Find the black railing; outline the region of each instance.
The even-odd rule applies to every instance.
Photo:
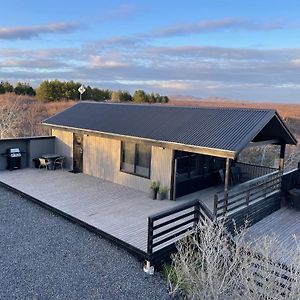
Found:
[[[293,170],[287,172],[283,174],[282,181],[282,195],[285,196],[286,196],[288,191],[295,188],[300,188],[300,164],[299,167]]]
[[[234,165],[237,166],[240,170],[241,176],[241,180],[244,182],[250,180],[260,177],[275,171],[276,169],[277,168],[273,168],[264,166],[250,164],[241,162],[238,162]]]
[[[282,174],[279,170],[251,180],[233,187],[232,189],[227,192],[220,192],[215,194],[214,203],[214,216],[218,218],[219,217],[227,215],[244,207],[247,207],[257,200],[262,199],[268,197],[273,193],[279,192],[281,187],[281,180]]]
[[[189,202],[168,210],[148,217],[148,241],[147,252],[149,256],[156,252],[175,244],[179,239],[183,237],[186,232],[191,231],[191,233],[200,221],[205,219],[212,220],[214,219],[210,211],[202,201],[194,200]]]

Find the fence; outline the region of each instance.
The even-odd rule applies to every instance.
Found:
[[[10,148],[19,148],[23,153],[21,160],[21,168],[33,167],[33,159],[47,153],[55,153],[55,137],[49,136],[42,136],[40,137],[25,137],[4,139],[0,139],[0,170],[5,170],[7,167],[7,163],[6,158],[2,155]]]
[[[282,195],[285,196],[286,196],[288,191],[294,188],[299,188],[300,186],[300,163],[298,167],[299,168],[290,171],[283,174],[282,181]]]
[[[243,175],[241,177],[242,181],[246,181],[254,179],[268,174],[275,171],[276,169],[277,168],[273,168],[264,166],[250,164],[241,162],[238,162],[234,165],[236,166],[240,169],[240,173]]]
[[[169,256],[171,252],[175,250],[175,243],[188,232],[193,232],[193,230],[201,220],[208,219],[213,220],[213,217],[210,211],[202,201],[194,200],[189,202],[168,210],[148,217],[148,240],[147,253],[152,263],[155,261],[162,260]]]
[[[222,216],[228,215],[241,208],[246,207],[260,199],[269,197],[271,195],[280,191],[281,179],[281,172],[276,171],[260,177],[246,182],[238,185],[227,192],[220,192],[215,194],[214,205],[214,215],[218,218]]]

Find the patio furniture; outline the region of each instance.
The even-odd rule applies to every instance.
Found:
[[[40,157],[40,158],[45,159],[50,163],[50,169],[54,170],[54,164],[55,160],[61,157],[62,156],[58,154],[54,154],[55,153],[51,154],[45,154]]]
[[[295,188],[288,191],[288,198],[290,202],[292,207],[298,210],[300,210],[300,190],[299,188]]]
[[[239,184],[241,181],[241,172],[239,167],[237,166],[231,166],[230,169],[231,180],[231,184],[234,185]]]
[[[61,156],[61,157],[56,158],[54,161],[53,167],[54,169],[61,168],[59,169],[63,170],[64,157]]]
[[[225,181],[225,173],[223,169],[219,169],[221,170],[218,170],[220,181],[220,183],[224,183]]]
[[[39,167],[39,169],[44,168],[47,170],[50,170],[52,165],[50,161],[44,158],[39,158],[39,164],[40,162]]]

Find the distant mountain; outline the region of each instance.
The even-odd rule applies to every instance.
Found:
[[[193,96],[185,95],[172,95],[167,97],[172,101],[195,101],[202,100],[202,98]]]
[[[226,98],[218,97],[211,97],[203,98],[187,95],[170,95],[172,96],[168,96],[171,101],[188,101],[211,102],[235,102],[236,100]]]

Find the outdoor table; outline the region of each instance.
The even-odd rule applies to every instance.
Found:
[[[41,158],[46,159],[50,162],[52,170],[54,170],[54,163],[57,158],[61,157],[61,155],[55,154],[45,154],[41,156]]]

